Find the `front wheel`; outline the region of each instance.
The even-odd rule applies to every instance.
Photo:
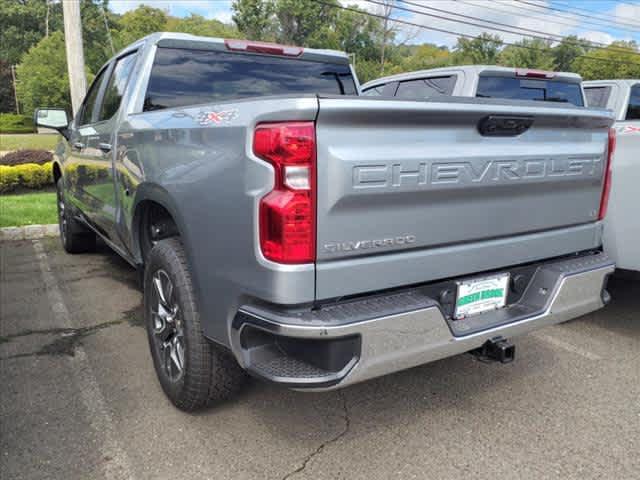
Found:
[[[237,392],[244,382],[246,375],[229,352],[209,342],[203,335],[192,283],[183,247],[178,237],[157,241],[149,253],[144,272],[144,290],[145,320],[153,363],[160,383],[165,393],[177,408],[187,411],[198,410],[228,398]]]
[[[73,216],[65,199],[63,181],[61,176],[56,182],[56,191],[59,231],[61,242],[64,248],[67,253],[82,253],[94,250],[96,245],[96,237],[95,233],[89,230],[77,220]]]

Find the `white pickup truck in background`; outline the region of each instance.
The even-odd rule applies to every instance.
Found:
[[[403,73],[372,80],[361,86],[362,95],[377,97],[395,97],[399,99],[424,100],[440,96],[447,96],[508,99],[515,100],[529,100],[572,104],[581,107],[586,105],[581,85],[582,79],[578,74],[567,72],[556,72],[487,65],[467,65],[446,67]]]
[[[608,108],[615,113],[616,148],[612,164],[613,171],[610,199],[605,225],[604,247],[620,269],[640,271],[640,216],[638,209],[640,202],[640,194],[638,190],[640,186],[640,79],[629,79],[625,80],[604,80],[583,82],[588,107]]]

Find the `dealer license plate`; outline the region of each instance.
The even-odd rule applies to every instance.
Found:
[[[506,305],[506,300],[508,291],[509,277],[508,273],[461,281],[457,282],[458,287],[457,294],[456,306],[454,315],[455,319],[461,319],[473,315],[502,308]]]

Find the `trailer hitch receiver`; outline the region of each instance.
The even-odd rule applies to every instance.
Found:
[[[488,340],[480,347],[471,351],[476,357],[482,361],[497,361],[504,364],[512,362],[515,358],[515,345],[511,344],[508,340],[499,337]]]

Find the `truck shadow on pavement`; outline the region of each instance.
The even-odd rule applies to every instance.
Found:
[[[470,355],[465,354],[418,367],[347,388],[345,391],[361,389],[376,391],[401,388],[402,382],[413,383],[417,377],[430,378],[429,384],[435,389],[432,395],[437,395],[437,382],[432,382],[437,378],[440,371],[445,375],[441,380],[446,386],[443,391],[452,392],[450,382],[463,381],[467,388],[476,383],[478,388],[487,388],[487,378],[483,380],[482,369],[491,368],[505,373],[496,378],[509,377],[510,367],[493,364],[487,366]],[[634,280],[624,277],[614,276],[610,279],[608,288],[612,296],[612,302],[602,310],[571,321],[592,323],[611,331],[635,338],[640,338],[640,321],[635,318],[640,316],[640,280]],[[135,269],[103,243],[99,242],[98,251],[105,259],[104,263],[87,271],[86,277],[108,277],[121,283],[127,287],[142,293],[138,274]],[[121,312],[121,322],[113,323],[126,323],[135,327],[144,327],[142,297],[139,306]],[[544,358],[549,356],[534,355],[530,357],[523,352],[530,368],[545,367],[531,362],[537,358]],[[264,383],[255,381],[250,389],[263,389]],[[86,329],[86,335],[105,327],[99,326]],[[457,366],[465,375],[451,375],[451,370],[457,370]],[[294,392],[294,396],[304,398],[311,394],[302,395]],[[471,364],[477,368],[468,368]]]
[[[199,455],[204,465],[210,461],[210,452],[221,452],[222,459],[264,470],[264,475],[252,478],[314,478],[321,463],[325,478],[348,478],[345,468],[379,471],[378,478],[391,478],[391,470],[417,462],[425,465],[456,453],[483,456],[489,447],[495,451],[532,452],[539,458],[547,458],[559,442],[575,449],[574,426],[596,449],[604,424],[616,425],[621,413],[636,419],[631,389],[622,386],[626,377],[630,383],[636,378],[640,329],[640,283],[612,278],[609,289],[614,301],[604,309],[555,327],[516,339],[517,357],[511,365],[487,364],[463,354],[331,392],[303,394],[251,379],[238,398],[193,415],[176,410],[163,394],[152,367],[143,320],[142,298],[137,271],[103,245],[96,254],[69,256],[60,249],[58,241],[43,242],[50,266],[72,317],[71,329],[45,323],[14,322],[26,329],[5,329],[0,345],[13,359],[4,373],[25,367],[27,381],[42,381],[33,371],[43,365],[68,368],[78,346],[82,346],[113,416],[115,431],[123,432],[123,438],[138,439],[146,446],[132,456],[137,459],[150,441],[137,422],[146,425],[151,432],[175,431],[189,441],[173,443],[178,464]],[[31,278],[37,272],[31,250],[24,245],[15,254],[23,254],[13,274]],[[632,435],[622,425],[606,441],[626,442]],[[23,291],[15,289],[15,296],[28,295],[28,288],[39,289],[37,281],[27,280]],[[44,320],[48,318],[46,297],[38,289]],[[163,449],[170,439],[162,435],[152,440]],[[53,380],[65,385],[66,379],[61,375]],[[57,394],[53,384],[47,394]]]
[[[510,388],[507,384],[522,384],[541,375],[558,364],[558,352],[551,346],[527,336],[518,340],[518,357],[512,365],[484,364],[470,355],[461,355],[351,386],[342,390],[323,393],[303,393],[291,391],[251,379],[237,400],[255,414],[256,420],[272,429],[277,434],[292,438],[304,437],[310,418],[316,417],[319,425],[332,424],[342,435],[346,435],[352,418],[349,412],[354,409],[367,412],[366,418],[358,420],[375,430],[385,425],[412,421],[409,412],[424,409],[462,409],[482,397]],[[119,320],[75,330],[58,332],[61,336],[35,354],[73,354],[74,347],[88,336],[106,328],[120,324],[127,324],[133,327],[144,327],[141,289],[136,270],[101,243],[98,252],[104,261],[93,265],[80,276],[69,276],[66,281],[82,281],[88,278],[107,277],[120,283],[127,288],[140,292],[140,303],[133,308],[121,311]],[[640,283],[614,278],[609,283],[613,300],[605,309],[572,321],[592,323],[602,328],[637,339],[640,335],[640,322],[635,320],[640,302]],[[233,407],[233,403],[195,414],[199,417],[207,417]]]

